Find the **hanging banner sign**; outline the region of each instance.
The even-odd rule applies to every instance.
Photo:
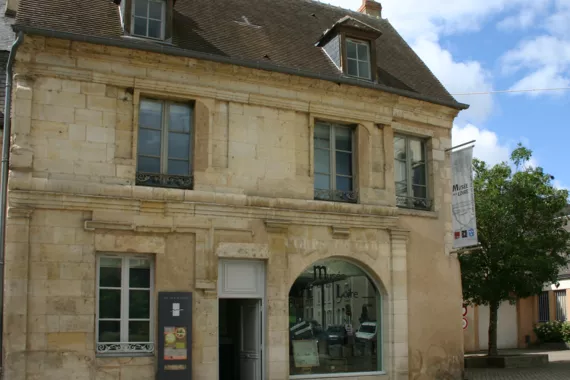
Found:
[[[451,153],[452,175],[452,221],[454,242],[453,247],[455,249],[469,247],[478,245],[474,192],[472,174],[472,168],[473,148],[471,147],[457,151]]]

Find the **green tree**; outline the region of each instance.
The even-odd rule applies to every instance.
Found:
[[[545,284],[557,283],[558,271],[567,264],[567,251],[570,235],[564,228],[567,218],[561,212],[567,205],[568,191],[554,188],[552,183],[553,177],[545,173],[542,168],[528,165],[532,155],[531,151],[520,144],[511,154],[511,163],[504,162],[491,167],[481,160],[474,160],[474,186],[478,234],[480,246],[474,250],[459,252],[458,256],[461,264],[464,302],[473,305],[488,305],[490,310],[488,355],[497,355],[497,329],[498,309],[502,301],[514,303],[517,299],[539,294]]]

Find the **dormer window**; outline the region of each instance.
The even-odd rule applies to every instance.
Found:
[[[317,47],[321,47],[324,53],[328,56],[338,69],[344,75],[362,80],[376,81],[376,41],[382,34],[379,30],[369,25],[350,16],[345,16],[336,22],[330,29],[326,30],[316,44]]]
[[[371,80],[370,59],[370,46],[368,42],[348,38],[346,39],[347,63],[347,74],[362,79]]]
[[[164,39],[165,32],[166,2],[163,0],[133,0],[132,17],[132,34],[136,36],[157,39]]]

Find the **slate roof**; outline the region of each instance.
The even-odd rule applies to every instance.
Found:
[[[302,75],[336,78],[344,77],[321,49],[315,45],[323,34],[342,18],[348,15],[380,31],[382,35],[377,40],[378,89],[392,89],[408,91],[407,95],[460,109],[468,107],[454,99],[395,30],[387,20],[374,18],[363,14],[309,0],[176,0],[173,18],[172,46],[189,51],[206,54],[212,57],[223,57],[230,61],[260,63],[261,68],[279,71],[284,68]],[[45,33],[51,31],[115,40],[124,39],[118,6],[110,0],[20,0],[15,29],[30,33]],[[146,42],[138,42],[140,46],[152,44],[164,46],[162,42]],[[371,84],[361,83],[367,87]]]

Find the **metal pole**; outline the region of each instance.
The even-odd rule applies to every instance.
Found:
[[[5,235],[7,207],[7,190],[9,169],[8,165],[9,161],[10,142],[11,134],[11,103],[12,99],[13,65],[16,53],[24,38],[24,33],[19,31],[10,51],[6,69],[6,78],[4,116],[2,151],[0,193],[0,352],[0,371],[3,372],[4,360],[3,339],[4,305],[4,273],[5,251]]]
[[[474,140],[467,142],[447,149],[446,148],[445,152],[448,152],[464,146],[475,143],[476,141],[477,140]]]

